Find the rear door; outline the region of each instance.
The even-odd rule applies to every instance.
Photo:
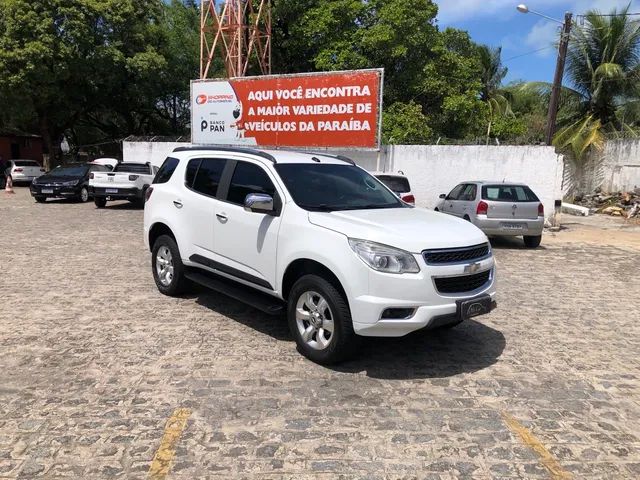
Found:
[[[477,188],[476,184],[470,183],[465,184],[462,190],[457,199],[454,203],[455,214],[460,217],[464,217],[467,216],[471,218],[472,213],[475,213],[475,200],[477,192]]]
[[[276,254],[278,233],[281,221],[279,214],[282,197],[275,185],[274,177],[258,162],[239,160],[233,162],[233,173],[231,174],[227,192],[222,193],[220,202],[217,207],[214,223],[214,249],[216,254],[215,261],[220,263],[215,268],[255,285],[268,289],[273,290],[276,283]],[[253,193],[263,193],[272,196],[278,213],[274,215],[254,212],[244,210],[244,202],[247,195]]]
[[[517,220],[526,220],[537,219],[538,215],[538,209],[540,202],[538,198],[529,187],[522,185],[516,185],[501,184],[497,185],[482,185],[482,199],[486,201],[489,207],[487,214],[488,218],[510,219]]]

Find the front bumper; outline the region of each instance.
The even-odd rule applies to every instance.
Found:
[[[427,265],[421,255],[414,255],[422,270],[418,273],[398,275],[381,273],[373,270],[369,271],[368,293],[353,297],[350,302],[354,331],[361,336],[375,336],[398,337],[423,328],[433,328],[452,323],[459,323],[457,302],[485,295],[489,296],[494,307],[496,292],[495,263],[492,256],[480,260],[467,263],[436,265]],[[441,293],[436,286],[435,278],[444,277],[455,277],[469,275],[469,264],[474,265],[474,272],[479,274],[489,272],[489,280],[474,290],[457,293]],[[408,318],[382,318],[386,309],[411,309],[412,313]]]
[[[473,223],[487,235],[506,236],[535,236],[542,235],[544,227],[544,217],[539,217],[536,219],[529,219],[489,218],[485,215],[479,215],[474,219]],[[513,224],[522,227],[517,229],[512,228]]]
[[[71,198],[79,195],[82,185],[70,186],[58,186],[36,185],[32,183],[30,187],[30,192],[33,197],[54,198]]]
[[[129,200],[133,199],[142,200],[144,193],[141,189],[127,187],[127,188],[113,186],[109,188],[97,187],[90,187],[90,192],[94,197],[103,198],[107,198],[112,200],[121,199]]]

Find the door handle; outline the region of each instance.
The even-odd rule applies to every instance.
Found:
[[[221,222],[225,222],[227,221],[227,217],[226,214],[222,213],[218,214],[216,214],[216,216]]]
[[[182,202],[179,200],[174,200],[173,203],[176,208],[182,208],[183,206]]]

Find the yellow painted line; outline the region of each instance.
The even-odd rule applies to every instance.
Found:
[[[148,473],[149,480],[162,480],[166,478],[171,468],[175,453],[175,448],[187,423],[188,418],[191,414],[191,410],[186,408],[179,408],[173,411],[171,416],[167,421],[161,441],[160,445],[155,454]]]
[[[502,416],[505,422],[511,431],[519,436],[522,442],[537,453],[543,466],[548,470],[550,477],[554,480],[567,480],[572,478],[572,475],[564,469],[532,432],[520,423],[512,416],[506,412],[502,412]]]

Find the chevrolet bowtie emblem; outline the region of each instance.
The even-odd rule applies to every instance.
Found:
[[[478,271],[481,267],[481,263],[475,263],[473,264],[465,265],[464,269],[464,273],[474,273]]]

